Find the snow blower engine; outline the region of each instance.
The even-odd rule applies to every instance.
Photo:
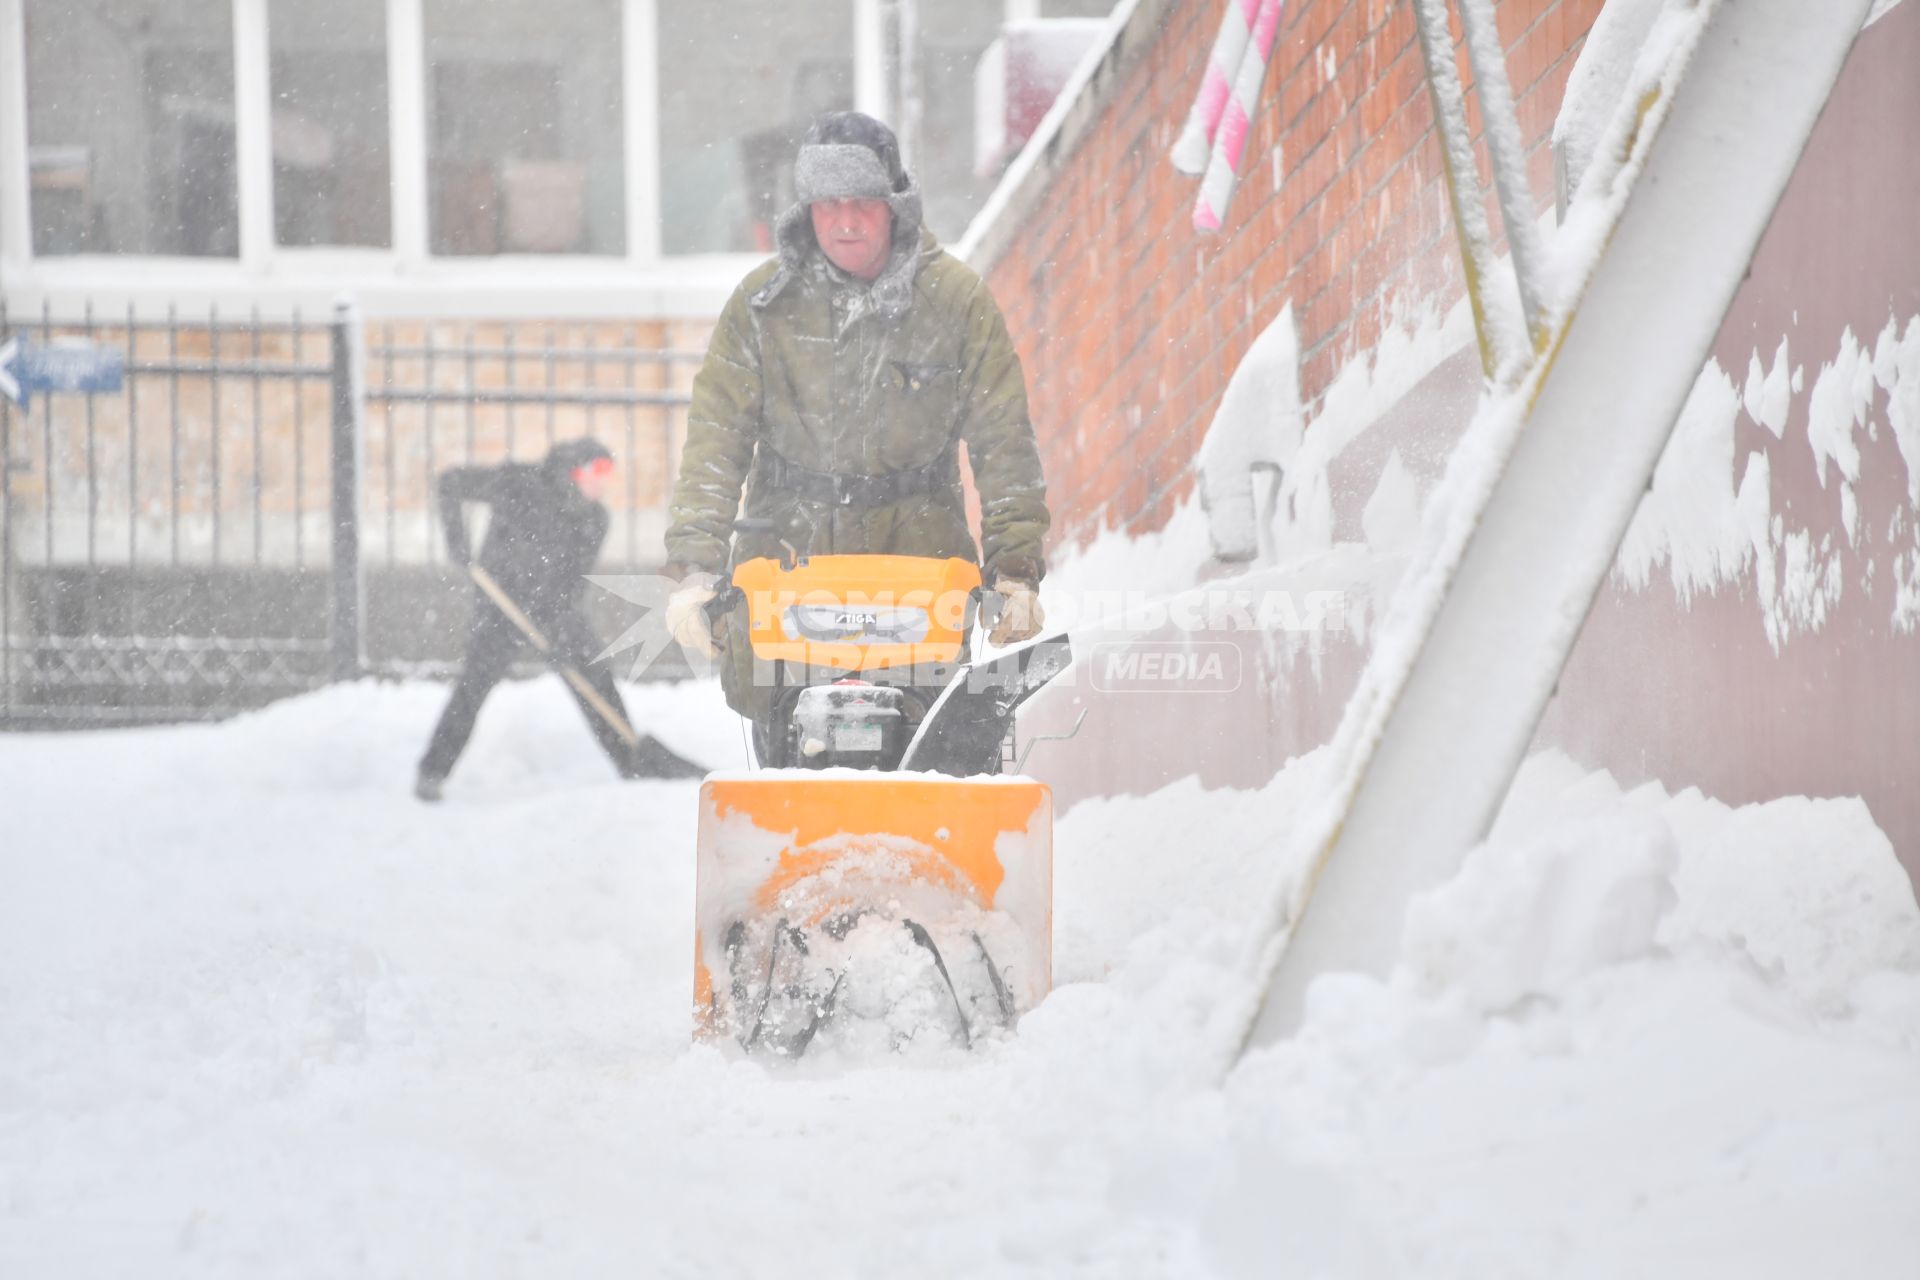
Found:
[[[965,560],[881,555],[799,556],[788,546],[785,556],[740,562],[712,611],[736,618],[742,602],[763,714],[754,724],[758,772],[711,776],[702,786],[698,844],[694,1001],[695,1036],[793,1058],[824,1042],[860,1056],[932,1045],[970,1047],[982,1037],[1006,1032],[1050,987],[1051,797],[1043,783],[1000,775],[1017,707],[1072,661],[1065,637],[1045,637],[974,662],[971,647],[983,600],[979,569]],[[742,520],[743,532],[767,526]]]

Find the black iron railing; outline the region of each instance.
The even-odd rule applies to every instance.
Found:
[[[114,347],[123,358],[120,390],[37,394],[27,412],[0,396],[0,727],[40,727],[218,716],[368,671],[439,671],[456,655],[466,585],[447,569],[433,499],[435,474],[447,465],[536,457],[557,439],[596,433],[626,462],[606,561],[633,568],[655,563],[695,353],[641,342],[635,327],[545,326],[539,344],[521,345],[515,326],[364,323],[348,305],[321,320],[184,314],[58,317],[48,308],[23,325],[0,304],[0,345],[18,333],[44,345],[66,337]]]

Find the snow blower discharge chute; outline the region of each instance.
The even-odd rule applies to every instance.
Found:
[[[929,1043],[966,1047],[1009,1028],[1050,989],[1052,797],[1043,783],[999,775],[1018,705],[1072,660],[1064,637],[1045,637],[976,663],[968,655],[982,600],[980,570],[964,560],[878,555],[796,556],[741,562],[711,612],[737,618],[743,600],[764,715],[754,723],[759,772],[712,775],[702,786],[698,833],[694,994],[695,1037],[789,1058],[828,1042],[854,1053],[884,1052]]]

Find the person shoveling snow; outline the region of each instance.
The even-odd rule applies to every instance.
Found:
[[[446,779],[470,737],[482,703],[524,645],[531,643],[566,681],[598,742],[624,779],[697,777],[704,770],[632,729],[609,670],[591,661],[600,645],[582,608],[581,591],[606,535],[610,517],[600,499],[615,470],[610,451],[598,441],[583,438],[555,445],[542,463],[452,468],[440,476],[439,494],[448,552],[453,561],[468,569],[476,584],[472,621],[460,676],[418,767],[414,794],[423,801],[440,801]],[[486,503],[492,516],[477,562],[472,559],[463,508],[466,502]]]

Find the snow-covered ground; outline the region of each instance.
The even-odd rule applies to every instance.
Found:
[[[1553,755],[1531,762],[1491,842],[1409,917],[1405,963],[1388,983],[1333,975],[1317,984],[1302,1034],[1247,1059],[1222,1089],[1207,1073],[1206,1043],[1285,824],[1312,795],[1318,757],[1303,758],[1261,792],[1203,792],[1188,779],[1147,798],[1088,802],[1064,817],[1057,834],[1056,989],[1009,1041],[949,1062],[769,1068],[688,1044],[694,785],[615,782],[552,679],[502,688],[441,808],[417,806],[405,787],[442,692],[427,685],[340,687],[216,727],[0,739],[0,1276],[694,1275],[1913,1276],[1920,1258],[1920,911],[1884,840],[1858,802],[1794,800],[1731,810],[1695,793],[1630,792]],[[710,685],[635,689],[636,716],[682,750],[729,768],[741,763],[737,729]]]

